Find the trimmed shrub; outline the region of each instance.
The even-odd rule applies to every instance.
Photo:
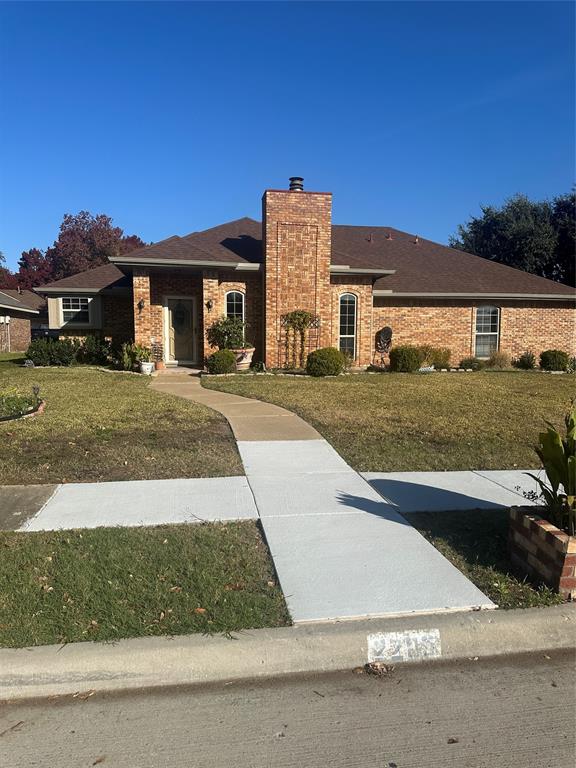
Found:
[[[502,370],[511,368],[511,357],[509,353],[501,351],[494,351],[486,363],[487,368],[495,370]]]
[[[31,342],[26,353],[26,358],[32,360],[35,366],[70,366],[75,362],[78,351],[78,345],[69,339],[61,339],[57,340],[41,338]]]
[[[531,352],[527,351],[523,353],[515,360],[513,362],[514,367],[524,370],[533,370],[536,366],[536,360],[535,355]]]
[[[217,374],[232,373],[236,371],[236,356],[230,349],[221,349],[209,356],[206,360],[206,368],[210,374]]]
[[[111,355],[111,343],[96,335],[88,335],[82,343],[78,351],[78,358],[79,362],[91,365],[104,365],[108,363]]]
[[[450,349],[442,347],[435,347],[428,345],[420,345],[418,349],[421,355],[421,365],[430,365],[437,369],[448,368],[450,363],[451,353]]]
[[[344,369],[346,362],[346,357],[341,351],[333,347],[328,347],[313,351],[308,355],[306,363],[306,371],[309,375],[317,377],[339,375]]]
[[[423,363],[422,351],[417,347],[408,345],[400,345],[391,349],[389,354],[390,360],[390,370],[396,372],[417,372]]]
[[[40,338],[32,341],[31,342],[26,352],[26,358],[33,362],[35,366],[50,366],[50,355],[49,344],[52,343],[49,339]]]
[[[545,350],[540,355],[540,367],[542,370],[555,371],[565,371],[569,368],[570,359],[568,353],[560,350]]]
[[[470,358],[465,358],[460,361],[459,368],[470,369],[474,371],[479,371],[486,367],[486,362],[476,357],[468,357]]]
[[[208,328],[206,332],[207,339],[210,346],[222,350],[240,349],[253,346],[245,340],[245,332],[246,324],[239,318],[235,318],[221,317],[213,322]]]

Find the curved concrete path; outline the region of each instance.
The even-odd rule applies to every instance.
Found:
[[[355,471],[342,458],[320,434],[296,415],[276,406],[230,394],[204,389],[197,375],[157,376],[151,385],[153,389],[193,400],[220,412],[228,419],[236,437],[248,480],[292,618],[296,622],[304,622],[495,607],[493,603],[454,567]]]
[[[199,374],[181,374],[157,375],[150,386],[158,391],[179,396],[205,405],[223,414],[229,422],[237,441],[315,440],[322,439],[321,435],[311,426],[295,414],[275,405],[227,393],[207,389],[202,387]]]

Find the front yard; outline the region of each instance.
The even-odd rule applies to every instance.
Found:
[[[148,378],[122,373],[104,372],[85,367],[24,369],[8,359],[0,363],[0,391],[15,388],[28,395],[34,385],[40,386],[40,397],[47,402],[44,414],[28,419],[0,423],[0,485],[31,484],[236,475],[244,473],[230,428],[222,416],[198,404],[150,390]]]
[[[277,404],[297,413],[312,424],[357,471],[418,471],[522,468],[538,466],[533,447],[546,419],[556,424],[560,423],[575,392],[576,378],[572,375],[554,375],[517,371],[493,373],[364,374],[322,379],[242,375],[218,378],[202,378],[204,386]]]
[[[104,641],[130,637],[195,633],[226,633],[251,628],[283,626],[289,623],[289,617],[268,551],[257,524],[251,521],[225,524],[204,524],[132,528],[107,528],[29,533],[0,532],[0,646],[16,647],[90,640]]]

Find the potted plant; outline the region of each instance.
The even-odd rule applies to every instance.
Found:
[[[511,561],[528,576],[546,583],[568,599],[576,599],[576,408],[573,403],[571,411],[565,416],[565,437],[549,424],[546,432],[539,434],[539,446],[535,449],[546,473],[547,480],[528,473],[539,485],[543,507],[513,507],[510,511],[510,524],[508,545]]]
[[[154,369],[154,364],[152,361],[152,352],[149,348],[139,345],[134,345],[134,354],[141,373],[147,375],[151,375]]]
[[[230,350],[236,355],[236,364],[237,370],[245,370],[250,367],[255,349],[251,344],[246,341],[245,334],[246,324],[239,318],[231,318],[223,317],[218,319],[208,328],[206,333],[208,342],[211,347],[221,350],[226,349]]]

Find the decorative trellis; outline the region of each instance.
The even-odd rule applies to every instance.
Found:
[[[285,355],[284,366],[291,368],[303,368],[305,364],[306,352],[306,344],[309,330],[316,330],[320,328],[320,318],[312,313],[305,310],[296,310],[281,316],[281,325],[284,335],[284,347]]]

